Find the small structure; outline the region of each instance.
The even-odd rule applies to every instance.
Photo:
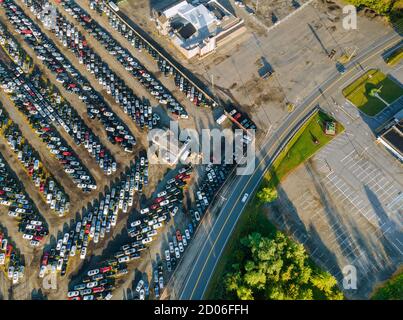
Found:
[[[201,5],[199,1],[193,1],[193,3],[183,0],[161,11],[153,12],[158,29],[161,34],[169,37],[171,41],[179,50],[184,55],[189,59],[198,55],[200,57],[212,52],[220,45],[234,39],[240,34],[245,31],[244,21],[236,17],[232,14],[216,0],[210,0]]]
[[[326,121],[325,124],[325,133],[326,135],[330,135],[334,136],[336,133],[336,125],[335,121]]]
[[[403,110],[402,110],[394,116],[393,120],[386,125],[380,135],[378,136],[377,141],[381,143],[390,151],[403,163]]]
[[[196,154],[191,152],[191,147],[190,138],[186,139],[183,143],[179,141],[172,130],[168,129],[161,134],[160,130],[151,131],[150,142],[158,147],[154,155],[156,160],[158,160],[170,166],[174,166],[180,161],[183,163],[187,161],[187,160],[191,161],[191,159],[187,159],[192,156],[196,156]]]

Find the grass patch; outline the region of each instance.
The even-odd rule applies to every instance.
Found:
[[[241,261],[243,253],[241,249],[240,239],[256,231],[266,237],[272,237],[275,233],[276,229],[267,218],[265,211],[261,203],[254,194],[240,217],[228,242],[218,262],[208,287],[204,298],[218,300],[226,297],[223,279],[224,275],[236,261]],[[335,137],[324,134],[324,128],[325,122],[333,119],[323,112],[319,111],[312,115],[312,116],[298,131],[279,155],[273,164],[270,171],[265,175],[264,179],[258,189],[259,191],[264,187],[276,187],[282,178],[284,178],[287,174],[309,158],[322,147]],[[342,124],[336,123],[336,133],[338,134],[344,130]],[[316,145],[314,139],[319,142]]]
[[[394,276],[389,280],[381,287],[377,289],[371,298],[373,300],[403,300],[403,272],[400,272],[400,273]]]
[[[380,94],[380,97],[390,104],[397,99],[403,94],[403,89],[395,82],[380,71],[379,70],[371,69],[362,76],[346,87],[342,91],[345,98],[347,99],[364,113],[370,116],[376,115],[386,107],[385,103],[379,99],[370,95],[371,90],[373,89],[382,87]]]
[[[399,63],[400,61],[403,57],[403,47],[399,47],[399,48],[393,51],[385,60],[385,61],[389,66],[393,66]]]

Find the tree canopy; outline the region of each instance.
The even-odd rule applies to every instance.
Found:
[[[348,2],[358,7],[361,6],[369,8],[379,14],[388,16],[392,14],[397,15],[401,15],[402,4],[402,0],[348,0]]]
[[[264,203],[271,202],[277,199],[278,196],[277,191],[274,187],[267,186],[269,187],[264,187],[259,191],[258,191],[256,195],[260,202]]]
[[[245,251],[243,258],[239,263],[233,265],[230,272],[225,275],[225,287],[230,298],[245,300],[262,299],[280,300],[343,299],[343,296],[337,287],[337,280],[330,274],[312,266],[309,262],[307,254],[303,246],[290,239],[280,232],[277,232],[273,239],[266,238],[257,233],[253,233],[242,239],[241,243]]]

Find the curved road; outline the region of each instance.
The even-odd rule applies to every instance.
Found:
[[[275,158],[277,152],[279,152],[288,139],[299,126],[298,126],[312,111],[323,94],[334,88],[336,84],[344,80],[351,79],[357,71],[356,66],[368,62],[376,57],[386,49],[398,43],[402,39],[399,35],[391,31],[391,34],[368,48],[346,66],[346,72],[342,74],[335,72],[306,99],[294,112],[289,115],[279,128],[269,137],[256,156],[255,170],[250,176],[239,176],[232,188],[232,192],[227,198],[226,202],[217,217],[209,232],[208,236],[201,249],[187,277],[179,298],[185,300],[201,300],[203,297],[214,271],[215,267],[236,224],[241,214],[247,203],[242,203],[241,198],[245,193],[252,194],[259,184],[262,179],[264,174]]]

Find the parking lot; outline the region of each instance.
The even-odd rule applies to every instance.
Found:
[[[371,292],[374,284],[390,276],[401,261],[403,250],[403,240],[401,235],[403,202],[400,166],[386,152],[367,137],[370,142],[366,147],[361,147],[362,137],[357,138],[352,131],[346,130],[317,153],[306,166],[301,167],[292,175],[285,180],[280,190],[280,200],[268,214],[283,230],[287,230],[292,236],[306,246],[315,262],[324,266],[336,277],[341,285],[343,277],[343,269],[347,264],[357,267],[358,286],[357,290],[344,290],[347,296],[353,298],[366,298]]]

